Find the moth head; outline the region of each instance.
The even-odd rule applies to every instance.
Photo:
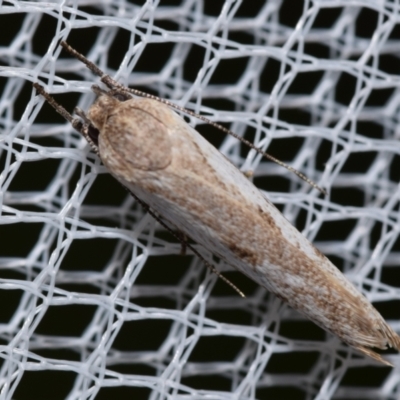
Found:
[[[100,94],[100,95],[95,102],[89,109],[87,113],[87,116],[91,123],[101,132],[106,121],[108,116],[116,109],[114,108],[119,107],[120,101],[113,97],[106,94]]]

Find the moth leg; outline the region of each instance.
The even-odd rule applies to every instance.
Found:
[[[186,234],[180,231],[177,232],[177,233],[181,240],[180,239],[181,244],[181,248],[180,255],[185,257],[187,249],[188,245],[188,238]]]
[[[79,119],[75,118],[46,91],[42,86],[37,83],[34,83],[33,86],[40,95],[44,97],[47,102],[62,116],[69,122],[75,130],[82,134],[89,144],[94,152],[99,155],[97,143],[97,138],[99,133],[97,129],[92,126],[85,116],[84,123]]]
[[[243,175],[247,178],[249,179],[253,178],[254,174],[254,171],[252,170],[245,170],[247,171],[242,171]]]
[[[89,125],[91,124],[89,119],[87,118],[86,114],[81,108],[77,107],[75,107],[74,110],[74,114],[78,115],[85,123]]]
[[[207,268],[208,268],[227,284],[237,292],[240,296],[244,298],[245,296],[243,292],[216,269],[213,265],[204,258],[196,248],[187,241],[182,239],[182,233],[179,234],[172,228],[154,211],[149,207],[149,205],[136,196],[133,192],[123,185],[122,185],[138,202],[144,209],[147,212],[165,228],[169,232],[177,239],[186,247],[190,249],[196,256],[200,258]]]

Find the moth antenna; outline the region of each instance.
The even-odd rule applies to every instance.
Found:
[[[61,105],[40,85],[34,82],[33,86],[39,94],[43,96],[48,103],[62,116],[69,122],[70,122],[74,129],[81,133],[88,142],[93,151],[101,158],[99,152],[97,144],[93,140],[89,133],[91,129],[95,129],[92,125],[88,124],[86,114],[81,109],[77,108],[77,113],[85,122],[85,123],[74,117]],[[150,207],[127,188],[121,184],[138,202],[144,209],[166,229],[177,239],[181,242],[184,247],[190,248],[195,255],[200,258],[205,265],[222,280],[237,292],[241,297],[245,297],[244,293],[223,275],[210,263],[186,240],[181,237],[162,220]]]
[[[44,87],[40,85],[37,83],[33,83],[33,86],[40,95],[43,96],[48,103],[50,105],[63,117],[69,122],[74,125],[75,119],[71,114],[61,105],[47,92],[45,91]]]
[[[192,111],[159,97],[136,89],[126,87],[116,81],[104,72],[84,56],[73,48],[65,41],[61,41],[60,44],[63,48],[87,66],[87,68],[97,75],[104,84],[111,89],[117,89],[124,93],[132,94],[141,97],[152,99],[160,102],[187,115],[194,117],[216,128],[225,133],[230,135],[243,143],[267,159],[271,161],[293,173],[312,187],[316,189],[326,196],[328,192],[302,173],[284,162],[263,151],[252,143],[222,125],[212,121],[205,117]]]

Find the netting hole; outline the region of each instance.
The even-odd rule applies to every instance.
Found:
[[[46,53],[53,39],[57,26],[57,19],[52,16],[46,14],[42,14],[40,23],[38,25],[32,38],[29,38],[30,43],[32,43],[33,53],[38,55],[42,55]]]
[[[44,227],[44,223],[21,223],[16,219],[15,223],[0,225],[1,249],[2,249],[1,256],[4,257],[10,257],[27,258],[28,255],[37,244],[38,238],[41,232]]]
[[[389,300],[391,301],[386,301],[374,302],[374,307],[380,312],[384,319],[390,321],[390,320],[395,321],[396,321],[400,320],[400,300]],[[397,353],[397,351],[393,350],[393,354]],[[395,286],[392,282],[390,285]],[[396,283],[399,284],[399,281]]]
[[[246,140],[252,143],[254,143],[255,140],[256,130],[253,126],[246,126],[245,129],[244,133],[242,137]],[[240,146],[240,151],[239,153],[241,158],[244,159],[246,158],[248,154],[251,150],[246,144],[237,142],[237,145]],[[268,152],[272,154],[269,148]],[[268,162],[264,158],[263,162],[264,161]],[[261,135],[263,135],[262,132]]]
[[[383,106],[388,103],[391,98],[395,92],[395,88],[384,88],[382,89],[375,89],[371,90],[371,91],[366,102],[365,106],[374,107],[379,107]]]
[[[206,2],[202,2],[203,8],[203,13],[207,16],[214,17],[218,17],[222,11],[222,7],[226,4],[226,0],[214,0],[210,2],[204,1]]]
[[[249,57],[240,57],[242,58],[228,59],[220,59],[217,66],[214,70],[209,83],[211,85],[230,85],[234,84],[239,81],[239,80],[245,71],[248,67],[249,61]]]
[[[226,362],[233,361],[240,353],[245,343],[246,339],[241,337],[218,335],[212,336],[204,336],[200,337],[189,358],[188,363],[199,363]]]
[[[265,0],[252,0],[250,8],[246,2],[241,2],[241,3],[236,12],[235,15],[236,18],[252,18],[257,17],[259,13],[265,6],[266,5]]]
[[[200,69],[203,65],[206,51],[203,47],[193,44],[187,54],[182,67],[183,79],[188,82],[194,82],[196,79]]]
[[[18,192],[22,191],[27,192],[33,191],[38,192],[44,192],[53,180],[55,172],[59,166],[61,160],[53,159],[44,159],[44,160],[29,162],[25,162],[21,164],[9,187],[9,192]]]
[[[232,304],[241,301],[246,301],[243,299],[237,299],[233,301],[231,297],[225,298],[227,299],[222,298],[215,302],[211,302],[211,307],[207,307],[206,317],[219,323],[243,325],[244,326],[253,324],[254,317],[251,311],[241,308],[233,308]],[[244,291],[243,289],[240,285],[240,290]]]
[[[91,26],[78,29],[74,29],[69,32],[67,40],[70,45],[80,53],[87,56],[100,34],[101,28],[95,26]],[[64,49],[60,52],[62,57],[74,62],[79,63],[79,61],[65,50]],[[82,63],[81,71],[85,71],[84,74],[89,74],[86,68]],[[94,7],[90,7],[90,11],[92,12],[96,10]],[[85,40],[81,40],[84,36]],[[82,75],[80,75],[80,79],[82,79]],[[96,15],[95,11],[93,15]],[[101,68],[104,68],[102,64]]]
[[[327,8],[320,8],[314,20],[312,27],[312,29],[324,28],[327,29],[332,28],[337,21],[341,15],[343,11],[343,7],[331,7]]]
[[[316,364],[316,362],[321,355],[318,351],[298,352],[300,351],[292,351],[289,353],[276,353],[272,355],[265,372],[272,374],[304,374],[310,371],[312,367]]]
[[[2,28],[2,33],[0,36],[0,46],[3,48],[9,48],[10,45],[15,42],[15,38],[19,38],[18,32],[26,19],[32,17],[28,14],[18,13],[7,13],[0,15],[0,25]],[[4,62],[4,57],[2,57],[2,65]],[[10,64],[15,65],[14,62]]]
[[[167,319],[152,319],[150,311],[145,320],[125,321],[118,333],[113,343],[113,348],[122,351],[136,351],[140,352],[149,351],[158,351],[166,339],[170,331],[172,325],[172,321]],[[132,355],[132,363],[136,358]]]
[[[71,305],[53,305],[49,306],[46,312],[36,328],[35,335],[69,337],[80,337],[89,325],[98,306],[81,304],[73,304]]]
[[[383,127],[381,124],[371,121],[361,121],[357,122],[357,130],[358,134],[362,135],[368,138],[375,139],[384,139],[384,132]]]
[[[284,25],[294,28],[303,14],[304,6],[304,1],[299,1],[283,0],[279,9],[279,22]]]
[[[180,284],[179,283],[188,271],[193,256],[169,255],[161,255],[159,256],[153,256],[149,257],[145,267],[141,272],[136,282],[137,285],[146,285],[150,284],[155,285],[164,285],[173,287]],[[177,243],[176,249],[179,251],[179,243]]]
[[[135,66],[134,70],[137,74],[137,72],[142,72],[146,74],[146,75],[159,74],[170,59],[172,52],[174,48],[174,43],[148,43],[141,53],[139,58]]]
[[[344,106],[348,107],[354,96],[356,90],[356,86],[357,78],[350,74],[346,72],[342,72],[337,80],[336,86],[334,90],[335,90],[335,101],[343,105]]]
[[[284,399],[297,400],[305,400],[308,398],[306,392],[296,387],[290,387],[290,380],[288,380],[287,384],[283,385],[278,383],[270,387],[265,387],[263,388],[261,384],[256,392],[256,399],[280,400]],[[293,382],[293,386],[297,385]]]
[[[153,376],[157,375],[156,369],[153,367],[144,363],[139,362],[138,360],[133,360],[130,356],[128,362],[125,358],[124,363],[108,365],[108,369],[124,375],[132,375]]]
[[[280,120],[289,124],[300,125],[305,126],[309,126],[311,122],[311,115],[308,111],[299,109],[299,108],[293,109],[295,108],[282,108],[279,112],[279,116]]]
[[[302,207],[298,207],[294,206],[291,211],[292,211],[290,218],[290,222],[301,232],[305,229],[307,221],[308,211]]]
[[[122,386],[120,387],[116,386],[114,387],[104,387],[100,389],[95,398],[97,400],[108,400],[112,399],[125,400],[132,400],[130,399],[139,400],[148,400],[150,395],[154,391],[148,388],[136,386],[137,387]]]
[[[100,205],[115,206],[121,206],[129,195],[119,182],[110,174],[108,172],[97,175],[95,180],[87,194],[85,198],[85,205],[89,206],[91,205],[102,206]]]
[[[400,155],[396,154],[394,154],[392,160],[389,171],[390,180],[395,183],[400,182]]]
[[[142,212],[141,208],[137,205],[129,207],[130,200],[130,196],[122,186],[109,174],[105,173],[97,176],[93,184],[90,188],[85,198],[81,212],[81,218],[86,221],[96,226],[109,227],[114,228],[117,226],[130,229],[138,219]],[[77,181],[81,173],[80,169],[77,169],[71,182],[70,186],[71,194],[76,188]]]
[[[285,137],[281,139],[280,138],[276,138],[272,141],[268,148],[268,153],[272,154],[275,157],[289,164],[293,161],[300,152],[302,147],[303,147],[306,139],[304,137],[295,136],[288,138]]]
[[[341,384],[342,386],[359,387],[357,388],[366,387],[371,388],[378,387],[384,383],[386,378],[391,372],[391,368],[386,366],[380,366],[378,367],[368,367],[352,368],[348,368],[342,379]],[[365,378],[368,377],[368,379]]]
[[[118,29],[116,34],[108,51],[108,63],[107,65],[110,70],[118,70],[123,59],[129,48],[130,42],[131,36],[132,38],[132,33],[124,29]],[[134,44],[137,43],[135,39],[139,39],[137,35],[134,35]]]
[[[388,40],[393,40],[400,39],[400,24],[395,24],[392,29],[388,38],[390,39]]]
[[[363,191],[357,188],[348,187],[346,188],[341,188],[332,188],[329,193],[332,203],[343,206],[363,207],[365,198]]]
[[[235,111],[239,105],[235,100],[223,97],[218,97],[214,98],[208,98],[202,100],[202,106],[206,108],[210,108],[211,110],[226,111]],[[199,126],[205,126],[214,132],[214,135],[220,137],[225,138],[226,134],[214,127],[211,127],[209,124],[198,121],[198,124],[195,126],[197,131]],[[222,121],[217,122],[229,129],[231,128],[229,124]],[[204,113],[204,116],[207,117],[207,113]],[[183,114],[182,117],[186,117]],[[189,121],[189,119],[186,120]]]
[[[256,186],[262,190],[266,191],[268,193],[274,193],[272,192],[281,193],[290,193],[290,183],[286,176],[258,176],[256,175],[253,180],[253,182]],[[279,204],[275,203],[274,205],[282,212],[283,206]]]
[[[367,173],[369,169],[374,161],[377,155],[376,151],[370,151],[368,152],[367,151],[360,153],[350,153],[347,158],[341,170],[342,173],[351,173],[355,174],[356,173],[363,174]]]
[[[216,128],[206,124],[197,125],[195,129],[199,133],[209,142],[215,147],[218,148],[222,144],[225,139],[224,133],[216,129]],[[221,124],[228,128],[229,128],[227,124]],[[216,105],[217,102],[214,100],[213,104]],[[210,106],[210,102],[207,102],[207,106]]]
[[[15,313],[22,298],[23,294],[23,290],[11,289],[7,289],[3,287],[0,291],[0,303],[2,306],[0,316],[0,324],[8,324]],[[0,271],[0,279],[21,279],[21,275],[10,270],[3,268]],[[3,334],[5,333],[3,330]],[[2,340],[4,340],[4,336]]]
[[[326,252],[323,254],[342,272],[344,272],[345,270],[345,262],[344,258],[339,257],[331,254],[329,254]]]
[[[229,31],[228,34],[228,38],[229,40],[238,44],[245,45],[251,45],[255,43],[255,39],[254,35],[248,32],[236,31]],[[228,44],[227,48],[231,47]]]
[[[210,390],[225,391],[229,392],[231,388],[231,379],[224,376],[218,375],[215,373],[204,375],[197,373],[196,376],[186,376],[181,378],[181,384],[197,390]],[[182,390],[180,394],[183,394]]]
[[[348,218],[349,219],[344,219],[329,221],[325,221],[321,226],[314,240],[312,241],[316,242],[333,241],[337,241],[344,242],[345,240],[355,227],[357,222],[356,220]]]
[[[280,323],[279,334],[283,337],[288,339],[297,340],[322,341],[326,339],[327,333],[321,328],[311,321],[298,319],[292,320],[282,320]],[[292,313],[298,313],[293,310]]]
[[[266,60],[264,67],[262,71],[259,75],[259,81],[260,91],[263,93],[271,93],[275,85],[279,78],[281,62],[271,57]]]
[[[295,77],[292,81],[287,91],[287,94],[299,95],[302,94],[310,94],[314,93],[316,88],[319,84],[324,74],[324,71],[316,71],[310,72],[298,72]]]
[[[326,139],[322,139],[319,143],[317,150],[316,148],[315,165],[315,169],[318,171],[324,171],[326,168],[326,164],[329,160],[332,155],[332,147],[333,145],[331,141]]]
[[[64,136],[65,129],[60,129],[60,125],[66,127],[70,126],[68,122],[50,106],[47,102],[43,100],[43,103],[39,112],[36,118],[36,122],[46,124],[50,129],[53,124],[57,126],[59,133],[60,137]],[[72,114],[75,107],[76,106],[81,95],[80,93],[69,92],[61,95],[57,94],[52,94],[56,101],[63,106],[66,110]],[[72,74],[68,74],[69,77],[73,79],[78,79],[78,75]],[[35,138],[33,135],[32,139],[34,142]],[[62,77],[66,78],[66,74]],[[76,137],[80,134],[76,133]],[[30,85],[30,90],[32,87]]]
[[[155,25],[159,28],[165,31],[170,32],[174,32],[178,31],[183,28],[179,25],[180,20],[177,18],[175,22],[175,20],[167,19],[159,19],[155,21]]]
[[[383,232],[382,227],[383,229],[383,225],[381,221],[377,221],[375,222],[374,222],[371,231],[370,229],[369,242],[369,246],[370,250],[374,250],[379,243],[384,237],[382,236]]]
[[[39,399],[44,400],[65,399],[72,388],[77,376],[76,372],[57,370],[55,371],[47,370],[45,371],[25,371],[22,378],[17,387],[13,397],[14,399],[23,400]]]
[[[371,39],[373,34],[376,32],[378,22],[378,18],[379,14],[371,8],[362,8],[359,13],[355,21],[355,34],[357,37]]]
[[[330,53],[330,49],[328,45],[320,43],[305,43],[304,46],[304,53],[307,55],[320,59],[329,59]],[[321,74],[321,78],[325,72],[321,71],[317,71]]]
[[[396,267],[398,266],[396,265],[392,265],[388,266],[384,266],[381,270],[381,281],[382,283],[396,288],[400,288],[400,269]],[[393,250],[395,250],[399,251],[400,247],[400,239],[398,238],[396,244],[397,242],[397,246],[394,246]]]
[[[95,238],[89,239],[77,239],[73,240],[61,263],[60,269],[64,271],[96,271],[100,272],[104,270],[105,267],[112,257],[114,253],[115,249],[119,248],[120,239],[102,238]],[[124,268],[121,264],[123,265],[124,261],[119,259],[118,264],[114,264],[113,268],[119,270],[119,267]]]
[[[12,91],[8,90],[9,98],[7,99],[7,103],[2,103],[2,110],[3,117],[6,112],[10,111],[8,105],[13,104],[12,112],[13,120],[17,121],[21,119],[24,112],[25,112],[26,106],[29,102],[31,97],[32,91],[32,87],[31,82],[26,81],[21,85],[19,81],[16,85],[16,82],[8,81],[8,89],[12,88]],[[1,90],[4,91],[4,87],[0,87]],[[0,82],[6,82],[1,80],[0,80]]]
[[[105,14],[106,13],[105,6],[104,4],[100,3],[96,6],[92,5],[84,5],[84,2],[80,7],[76,7],[79,9],[80,13],[76,15],[76,19],[79,20],[83,20],[90,19],[91,16],[101,16]],[[70,14],[66,13],[66,17]]]
[[[211,390],[230,391],[232,383],[229,375],[229,371],[222,370],[218,373],[214,368],[212,373],[207,373],[207,368],[201,367],[203,363],[207,364],[217,362],[226,362],[233,361],[240,352],[245,342],[244,338],[224,336],[212,336],[206,337],[202,336],[198,341],[188,360],[188,365],[198,366],[191,374],[183,377],[181,383],[195,389],[206,390]]]
[[[41,131],[38,136],[32,135],[31,134],[30,141],[32,143],[34,143],[44,148],[48,148],[61,147],[64,145],[61,143],[61,141],[65,143],[66,139],[65,135],[61,135],[55,134],[56,135],[47,136],[45,133],[45,130]],[[76,138],[67,138],[73,141]],[[41,133],[45,134],[41,136],[40,135]],[[49,129],[51,129],[51,125],[50,124]],[[69,140],[69,144],[71,144],[70,142]]]

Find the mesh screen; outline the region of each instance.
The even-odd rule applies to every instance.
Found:
[[[248,296],[243,300],[189,252],[182,257],[180,243],[160,226],[113,180],[82,138],[32,90],[32,82],[40,82],[71,112],[76,105],[86,110],[95,98],[89,87],[99,79],[57,45],[62,38],[122,83],[165,97],[219,122],[307,175],[330,192],[326,198],[283,168],[266,161],[231,138],[190,117],[189,122],[244,172],[253,173],[253,181],[304,235],[312,241],[370,299],[395,330],[400,332],[400,217],[399,212],[400,182],[400,7],[397,1],[198,1],[71,0],[67,1],[2,1],[0,7],[0,302],[0,373],[1,399],[134,399],[394,399],[398,398],[400,357],[393,351],[386,356],[396,367],[379,366],[308,321],[229,266],[215,259],[213,264]]]

